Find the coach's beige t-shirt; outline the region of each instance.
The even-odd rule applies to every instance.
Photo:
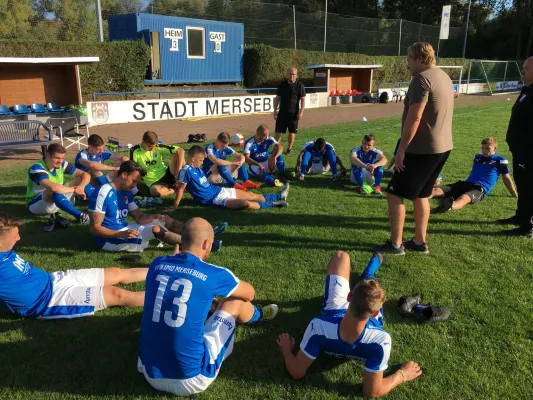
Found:
[[[402,119],[402,131],[408,112],[409,106],[413,104],[423,103],[427,103],[423,113],[422,118],[416,134],[407,148],[406,152],[418,154],[435,154],[447,152],[453,148],[452,135],[452,124],[454,101],[453,84],[449,76],[439,68],[435,67],[427,70],[413,77],[408,90],[404,103],[404,111]]]

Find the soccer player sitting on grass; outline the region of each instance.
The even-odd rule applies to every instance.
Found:
[[[506,188],[513,197],[517,198],[518,194],[516,190],[508,168],[508,160],[504,157],[496,154],[498,142],[495,138],[490,137],[482,140],[481,145],[482,153],[474,156],[472,171],[466,181],[459,181],[453,184],[440,187],[441,188],[434,188],[430,198],[442,198],[439,205],[434,212],[441,213],[452,210],[457,210],[470,203],[473,204],[485,199],[497,182],[500,175],[501,175]]]
[[[59,209],[71,215],[81,224],[89,224],[89,216],[74,207],[75,195],[85,200],[90,195],[94,189],[90,184],[90,175],[74,166],[65,160],[66,149],[58,143],[54,143],[47,147],[45,158],[32,166],[28,169],[27,188],[25,199],[30,212],[36,215],[51,214],[50,220],[45,227],[45,231],[52,231],[56,223],[66,227],[70,223],[60,216]],[[75,177],[65,184],[65,174]]]
[[[277,343],[285,361],[285,365],[290,375],[296,380],[304,377],[309,367],[321,353],[347,359],[364,360],[363,394],[369,397],[378,397],[387,394],[400,384],[414,379],[421,375],[421,370],[417,363],[413,361],[406,363],[396,372],[384,378],[384,372],[387,368],[391,349],[391,339],[389,334],[383,330],[383,312],[382,308],[386,295],[374,276],[381,264],[382,257],[378,254],[374,255],[363,272],[357,284],[350,291],[350,256],[339,250],[330,260],[327,271],[321,316],[311,320],[300,344],[300,350],[294,355],[295,340],[287,333],[280,334]]]
[[[374,135],[365,135],[361,146],[351,150],[350,156],[352,165],[350,177],[351,182],[357,184],[361,194],[365,194],[363,186],[364,183],[373,186],[374,193],[378,194],[382,193],[380,185],[383,177],[384,168],[382,167],[387,164],[387,159],[382,152],[374,147],[375,141]]]
[[[154,197],[163,197],[175,193],[176,176],[183,166],[185,162],[185,151],[177,146],[173,146],[158,144],[158,135],[154,132],[148,131],[144,133],[141,144],[136,145],[130,149],[130,160],[136,162],[146,170],[146,174],[143,179],[145,183],[150,189],[150,195]],[[168,167],[163,160],[163,156],[172,155]]]
[[[134,201],[131,189],[137,185],[145,173],[144,169],[134,162],[126,161],[120,167],[117,178],[110,183],[103,185],[95,190],[89,201],[90,231],[95,238],[98,246],[105,251],[118,251],[141,252],[148,247],[150,240],[157,239],[165,243],[174,245],[181,242],[182,223],[173,219],[167,215],[143,214]],[[129,215],[135,219],[136,223],[128,223],[125,218]],[[221,242],[217,240],[216,245],[218,251]]]
[[[49,273],[34,266],[19,256],[12,250],[16,243],[20,240],[19,229],[23,224],[20,219],[1,213],[0,218],[0,305],[17,316],[44,319],[74,318],[92,315],[99,310],[114,306],[124,306],[139,307],[143,305],[144,299],[144,292],[132,292],[113,286],[119,284],[127,284],[144,281],[147,274],[148,268],[132,268],[128,269],[110,268],[71,270]]]
[[[258,177],[263,181],[277,187],[282,187],[283,183],[272,175],[277,170],[284,178],[285,170],[285,164],[282,154],[283,150],[283,146],[270,136],[270,131],[267,125],[261,124],[256,131],[256,135],[247,140],[244,145],[244,155],[249,167],[249,171],[254,177]],[[273,150],[269,152],[270,146],[273,146]]]
[[[138,369],[153,388],[180,396],[187,396],[205,391],[216,378],[223,362],[232,352],[234,344],[234,336],[237,324],[252,324],[274,319],[279,309],[274,303],[261,308],[251,303],[256,292],[250,284],[237,278],[232,272],[223,267],[213,265],[207,262],[214,238],[213,230],[208,222],[200,218],[193,218],[184,225],[181,252],[174,255],[156,258],[149,267],[146,283],[146,293],[138,349]],[[215,296],[223,297],[214,311]],[[210,309],[214,313],[207,319]]]
[[[218,136],[215,142],[206,146],[205,150],[207,155],[204,161],[202,169],[208,178],[209,182],[216,184],[227,184],[234,188],[243,190],[250,189],[258,189],[260,185],[255,184],[249,180],[248,172],[244,163],[246,158],[239,153],[234,151],[229,145],[230,141],[230,135],[226,132],[221,132]],[[226,158],[232,155],[235,161],[227,161]],[[235,179],[237,176],[242,180],[242,184],[237,183]]]
[[[280,193],[262,195],[244,191],[239,189],[216,186],[209,182],[202,168],[206,154],[203,148],[196,145],[189,149],[187,163],[178,174],[178,186],[173,209],[164,211],[171,211],[178,208],[184,193],[185,189],[191,194],[195,201],[205,206],[217,206],[235,209],[251,209],[249,210],[277,207],[287,207],[288,203],[286,201],[289,189],[289,183],[286,183],[283,189]]]
[[[304,180],[305,174],[321,174],[330,170],[332,171],[333,181],[335,181],[342,175],[346,173],[346,168],[344,167],[333,146],[322,138],[319,138],[315,141],[307,142],[303,147],[297,159],[296,172],[298,175],[300,182]],[[337,174],[337,164],[341,170]]]
[[[93,134],[88,137],[88,147],[78,152],[75,158],[75,167],[84,171],[90,173],[91,177],[95,179],[99,186],[112,181],[116,176],[121,163],[128,160],[128,157],[115,154],[107,150],[104,150],[104,141],[99,135]],[[115,161],[113,166],[111,166],[103,163],[107,160]],[[106,176],[103,172],[107,172]]]

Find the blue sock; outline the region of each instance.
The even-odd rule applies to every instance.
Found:
[[[369,261],[368,265],[367,266],[363,272],[361,276],[361,280],[366,279],[377,279],[374,275],[377,271],[381,265],[381,263],[378,257],[374,255],[373,255]]]
[[[227,182],[229,184],[232,186],[233,186],[237,183],[225,166],[218,166],[217,169],[219,173]]]
[[[363,182],[363,175],[362,168],[360,167],[356,167],[354,168],[353,169],[353,174],[357,185],[362,186]]]
[[[259,201],[260,209],[271,208],[273,207],[273,204],[272,203],[260,202]]]
[[[285,171],[285,163],[282,155],[280,155],[277,159],[276,163],[276,167],[277,169],[280,173],[284,173]]]
[[[275,179],[272,175],[268,174],[263,174],[262,176],[262,180],[267,183],[272,184],[274,184]]]
[[[244,182],[248,181],[249,179],[248,171],[247,170],[244,164],[239,167],[238,174],[239,178]]]
[[[259,322],[263,318],[263,314],[262,310],[258,309],[257,306],[253,305],[254,309],[254,313],[250,320],[246,322],[248,323],[246,324],[251,324]]]
[[[337,164],[336,160],[337,158],[333,150],[331,149],[329,150],[327,150],[325,154],[325,158],[327,159],[330,165],[331,170],[333,175],[336,175],[337,173]]]
[[[265,199],[267,202],[271,202],[280,200],[280,196],[282,196],[278,193],[273,193],[275,194],[264,194]]]
[[[374,170],[374,176],[375,182],[374,186],[380,186],[381,182],[383,177],[384,171],[383,167],[378,167],[378,168]]]
[[[91,196],[96,189],[92,186],[89,184],[88,184],[84,187],[84,191],[87,197],[87,199]]]
[[[307,171],[312,154],[309,152],[305,152],[302,158],[301,165],[301,174],[303,175],[308,172]]]
[[[52,196],[55,205],[61,210],[69,214],[74,217],[78,220],[82,213],[72,205],[72,204],[64,194],[58,194],[54,193]]]
[[[108,183],[109,181],[106,175],[101,175],[100,177],[96,178],[96,182],[97,182],[99,186],[101,186]]]

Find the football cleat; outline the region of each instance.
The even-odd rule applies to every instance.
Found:
[[[274,207],[281,208],[288,207],[288,203],[286,201],[278,200],[280,201],[276,201],[272,202],[273,206]]]
[[[290,185],[288,181],[284,186],[284,187],[280,193],[280,199],[286,201],[287,199],[290,187]]]
[[[269,305],[262,307],[258,306],[258,308],[262,310],[263,315],[261,319],[261,321],[269,321],[275,318],[279,311],[279,307],[275,304],[269,304]]]

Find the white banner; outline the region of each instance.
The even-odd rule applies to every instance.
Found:
[[[440,32],[439,39],[443,40],[448,39],[449,35],[450,21],[451,5],[446,5],[448,6],[443,6],[441,20],[441,27]]]
[[[521,81],[506,81],[504,82],[496,82],[496,90],[517,90],[521,89],[523,85]]]
[[[240,115],[273,112],[274,95],[268,96],[251,96],[200,98],[185,98],[158,100],[104,101],[88,102],[87,107],[89,126],[108,124],[170,120],[178,119],[212,117],[230,115]],[[320,106],[320,92],[306,95],[306,108],[315,108]]]

